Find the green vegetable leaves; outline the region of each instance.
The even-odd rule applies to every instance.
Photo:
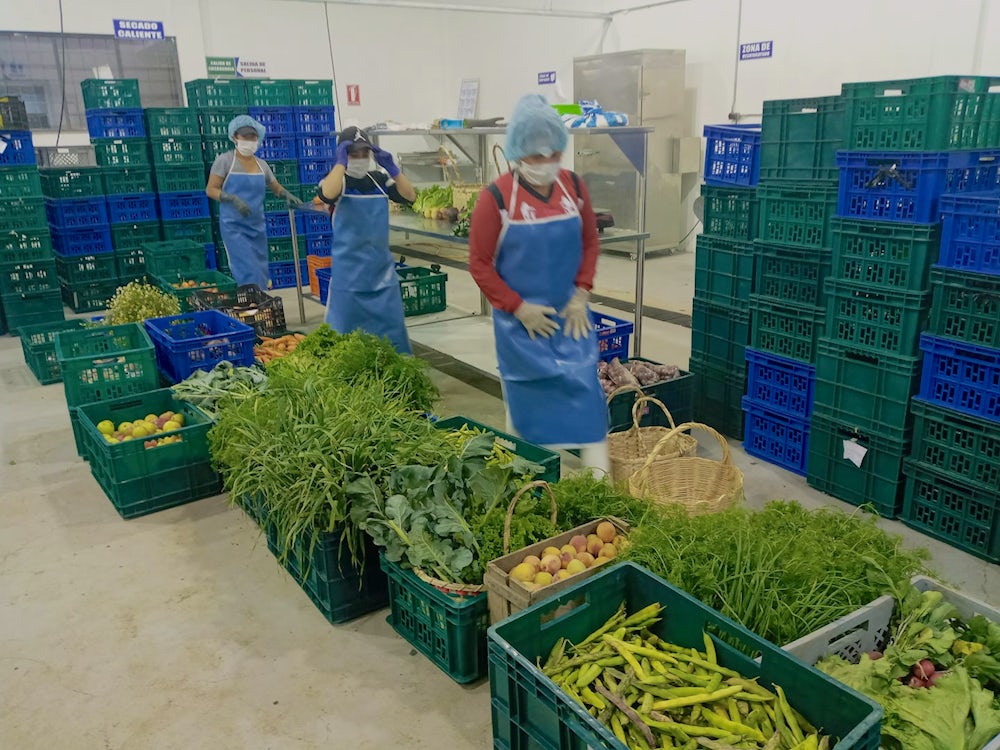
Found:
[[[257,367],[236,367],[231,362],[223,360],[210,371],[196,370],[189,378],[171,387],[177,398],[195,404],[214,419],[226,399],[243,399],[252,397],[262,392],[267,382],[267,375]]]

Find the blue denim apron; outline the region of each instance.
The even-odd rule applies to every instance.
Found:
[[[243,217],[231,203],[220,203],[220,229],[227,253],[232,274],[239,285],[255,284],[263,290],[267,290],[269,281],[268,248],[264,214],[265,177],[263,169],[258,163],[259,173],[237,173],[232,170],[237,158],[234,154],[233,163],[221,189],[243,200],[251,210],[250,216]]]

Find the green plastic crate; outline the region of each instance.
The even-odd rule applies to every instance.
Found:
[[[130,224],[119,224],[111,225],[112,245],[115,251],[121,251],[139,249],[148,242],[159,242],[162,238],[162,233],[159,221]]]
[[[257,79],[247,80],[247,98],[249,107],[291,107],[293,103],[290,81],[286,79],[267,80]]]
[[[276,160],[267,162],[279,184],[285,185],[296,184],[299,182],[299,175],[298,162],[295,160]],[[310,186],[303,186],[307,190]]]
[[[839,95],[814,98],[765,101],[763,107],[760,153],[760,182],[789,181],[838,181],[839,172],[836,162],[836,152],[843,148],[846,129],[843,100]]]
[[[120,284],[119,280],[116,275],[113,279],[97,282],[88,282],[71,285],[63,284],[61,287],[63,303],[76,313],[94,312],[107,309],[108,303],[117,290]]]
[[[92,474],[121,517],[126,520],[147,515],[202,499],[219,495],[222,491],[222,483],[210,460],[182,468],[142,477],[128,482],[112,483],[97,469],[91,466]]]
[[[0,262],[8,263],[13,262],[25,262],[48,259],[52,257],[53,249],[50,231],[46,222],[33,228],[25,228],[9,231],[0,232]],[[41,210],[44,214],[44,203]]]
[[[750,312],[753,322],[751,343],[753,348],[808,364],[815,363],[818,339],[824,334],[826,322],[826,308],[799,304],[789,300],[781,302],[758,295],[752,295],[750,305]]]
[[[742,441],[744,429],[744,413],[742,407],[742,399],[746,391],[746,369],[745,362],[741,365],[720,366],[719,362],[692,352],[689,369],[694,376],[694,389],[693,420],[711,426],[723,434]]]
[[[237,287],[236,281],[222,272],[209,270],[204,270],[197,272],[178,272],[168,276],[150,274],[161,289],[176,297],[180,303],[182,313],[192,311],[191,302],[192,293],[202,290],[213,290],[223,292],[235,291]],[[186,281],[191,280],[203,285],[184,289],[176,288],[172,285],[180,280]],[[201,248],[202,267],[204,267],[204,248]],[[146,259],[148,268],[151,258],[147,253]]]
[[[1000,277],[943,268],[936,268],[931,271],[932,302],[928,332],[936,336],[954,339],[993,349],[1000,349]]]
[[[234,146],[232,141],[223,136],[202,136],[202,156],[203,162],[208,168],[212,165],[217,157],[229,151],[233,150]]]
[[[134,280],[145,280],[146,274],[145,258],[143,248],[134,248],[114,251],[115,265],[120,284],[124,285]]]
[[[19,335],[21,327],[64,320],[64,311],[59,290],[54,290],[26,295],[0,295],[0,307],[3,311],[8,334],[13,335]]]
[[[110,167],[101,168],[104,193],[110,195],[129,195],[154,193],[153,170],[150,166]]]
[[[435,265],[430,268],[414,267],[397,268],[396,272],[399,278],[405,317],[409,317],[445,311],[447,305],[446,290],[447,274],[440,272],[440,267]]]
[[[73,320],[63,320],[35,325],[20,326],[20,335],[24,361],[42,386],[62,381],[61,368],[56,354],[54,341],[56,332],[81,329],[86,321],[75,319]]]
[[[189,220],[175,220],[162,222],[162,233],[165,240],[193,242],[203,246],[214,241],[210,219],[191,219]]]
[[[473,420],[462,416],[456,416],[445,419],[439,420],[433,424],[438,429],[454,431],[466,427],[495,435],[497,443],[502,447],[513,452],[517,456],[543,467],[542,473],[535,478],[551,483],[559,482],[561,471],[561,460],[558,452],[542,447]]]
[[[43,195],[42,184],[37,166],[31,165],[20,167],[11,167],[0,169],[0,195],[5,199],[38,197]]]
[[[44,169],[39,172],[42,193],[47,197],[56,198],[70,198],[93,197],[103,195],[105,191],[101,178],[101,171],[97,166],[65,169]]]
[[[47,226],[47,217],[45,207],[45,199],[41,197],[30,198],[0,199],[0,236],[12,233],[31,232],[31,228]]]
[[[696,238],[695,271],[695,288],[697,296],[706,301],[723,306],[737,306],[747,301],[753,289],[755,256],[753,245],[748,242],[741,242],[702,234]]]
[[[845,347],[830,339],[819,339],[817,350],[814,410],[822,409],[840,415],[854,427],[866,432],[875,433],[899,440],[910,434],[911,419],[909,411],[909,398],[919,390],[921,369],[919,357],[902,357]]]
[[[70,407],[68,411],[70,416],[71,426],[75,446],[78,456],[85,461],[89,461],[89,457],[86,444],[86,437],[83,430],[78,413],[79,409]]]
[[[200,79],[184,82],[189,107],[214,109],[218,108],[227,109],[242,109],[243,115],[248,104],[246,85],[246,80],[241,78],[230,79]]]
[[[903,463],[906,481],[900,518],[906,525],[973,555],[995,563],[1000,562],[1000,494],[995,490],[987,490],[944,473],[923,462],[908,459]]]
[[[830,272],[831,262],[829,254],[802,247],[768,243],[757,241],[754,246],[756,256],[754,286],[756,296],[783,305],[800,305],[817,309],[823,302],[823,284]]]
[[[847,128],[844,149],[855,151],[939,151],[997,146],[997,140],[990,140],[992,129],[1000,120],[994,120],[1000,112],[997,108],[1000,93],[991,93],[991,89],[1000,85],[1000,79],[980,76],[940,76],[936,77],[877,82],[845,83],[842,88]],[[984,112],[989,119],[983,123]]]
[[[292,105],[297,106],[329,106],[334,104],[333,85],[333,80],[290,80],[290,85],[292,96]]]
[[[704,233],[714,237],[749,242],[756,238],[758,233],[758,209],[757,188],[721,185],[717,186],[702,184],[701,193],[703,200],[703,221]]]
[[[396,632],[455,681],[461,684],[472,682],[485,676],[487,671],[486,648],[486,633],[490,622],[486,591],[470,596],[462,597],[446,594],[420,579],[410,570],[406,570],[382,556],[379,563],[388,577],[390,615],[387,620]]]
[[[56,263],[52,259],[47,260],[4,264],[0,264],[0,295],[9,296],[30,295],[58,290],[59,286]]]
[[[289,262],[294,260],[293,246],[291,237],[267,237],[268,249],[268,263],[281,262]],[[297,240],[300,258],[300,262],[305,257],[306,251],[306,240],[305,235],[298,235]]]
[[[895,518],[901,508],[904,481],[902,475],[903,461],[909,450],[910,437],[908,432],[901,440],[875,432],[859,430],[853,423],[826,412],[817,404],[811,419],[807,481],[809,485],[839,499],[856,506],[871,504],[882,518]],[[859,467],[845,453],[845,444],[857,445]]]
[[[894,293],[898,291],[925,291],[928,287],[930,265],[937,260],[940,244],[940,225],[915,224],[848,219],[835,219],[833,223],[833,275],[835,279],[860,283]]]
[[[118,276],[114,252],[100,255],[57,257],[55,262],[58,278],[63,282],[71,286],[87,284],[94,282],[106,282],[116,280]]]
[[[828,279],[824,287],[827,303],[826,336],[840,345],[873,352],[904,356],[916,356],[919,351],[919,334],[926,329],[929,312],[930,294],[926,292],[914,292],[891,290],[843,281]]]
[[[265,212],[278,211],[282,211],[287,212],[288,208],[285,198],[276,195],[268,189],[265,193],[264,208]],[[305,200],[311,201],[312,195],[307,199],[303,197],[303,192],[304,188],[298,182],[297,174],[294,182],[287,184],[283,182],[279,179],[278,181],[288,192]],[[310,188],[306,187],[305,189],[315,194],[315,187]]]
[[[144,138],[114,139],[101,138],[93,138],[92,141],[99,167],[150,167],[152,163],[148,140]]]
[[[189,108],[145,108],[144,113],[147,136],[152,138],[200,136],[200,125],[197,111]]]
[[[139,83],[138,79],[85,79],[80,82],[85,109],[141,109]]]
[[[211,136],[228,138],[228,125],[237,115],[246,114],[246,105],[239,108],[224,108],[202,109],[196,110],[199,123],[199,129],[202,136]]]
[[[833,750],[878,750],[883,709],[879,705],[792,656],[636,564],[619,563],[492,626],[487,634],[494,749],[499,750],[584,750],[591,747],[606,750],[628,750],[626,746],[542,672],[536,664],[546,658],[560,637],[578,644],[606,622],[624,600],[627,613],[634,613],[655,602],[664,606],[663,618],[651,628],[652,632],[667,642],[704,651],[704,636],[711,637],[720,664],[768,688],[781,685],[791,704],[811,723],[840,740],[832,743]]]
[[[911,400],[910,408],[914,418],[912,458],[957,481],[968,483],[1000,495],[1000,424],[982,419],[915,398]]]
[[[184,166],[199,165],[203,163],[201,137],[157,138],[150,139],[151,151],[155,167],[166,166]],[[164,192],[161,187],[160,192]]]
[[[142,245],[145,261],[146,271],[153,276],[160,276],[173,278],[180,274],[201,272],[205,270],[205,254],[204,245],[190,240],[169,240],[158,242],[149,242]]]
[[[833,244],[832,220],[836,213],[838,194],[837,182],[831,183],[796,183],[764,184],[757,189],[760,205],[759,239],[765,242],[809,248],[815,252],[827,251]]]
[[[197,158],[193,163],[170,166],[163,164],[158,164],[155,171],[155,185],[158,193],[186,192],[205,189],[207,182],[201,155],[201,144],[198,140]]]
[[[57,355],[62,369],[67,406],[75,407],[100,401],[107,401],[157,389],[160,381],[152,342],[140,322],[91,328],[57,334],[55,341]]]
[[[693,415],[694,383],[695,377],[693,373],[679,370],[677,377],[670,380],[662,381],[642,387],[644,394],[656,398],[664,404],[676,424],[692,421]],[[632,410],[637,395],[634,391],[617,394],[609,403],[609,432],[619,432],[630,428],[633,424]],[[653,405],[646,403],[641,411],[639,427],[658,426],[668,427],[669,423],[661,409]],[[631,357],[632,361],[653,362],[651,360],[640,357]]]
[[[699,354],[727,364],[734,369],[745,368],[745,349],[750,341],[750,314],[746,306],[736,307],[729,305],[722,305],[696,296],[693,300],[691,346],[692,354]]]

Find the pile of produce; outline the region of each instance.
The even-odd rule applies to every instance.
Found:
[[[293,333],[278,337],[259,336],[260,342],[254,345],[255,358],[260,362],[265,365],[276,359],[284,357],[296,350],[298,344],[306,338],[304,334],[298,333]]]
[[[450,186],[433,185],[429,187],[417,190],[417,195],[411,207],[413,211],[419,215],[429,219],[439,219],[457,222],[459,211],[452,206],[453,200],[453,192]]]
[[[679,368],[674,365],[664,365],[638,360],[630,360],[623,363],[616,357],[609,362],[601,361],[598,365],[598,374],[600,382],[606,394],[610,394],[620,387],[629,386],[642,387],[677,378],[680,374]]]
[[[891,635],[884,651],[864,654],[856,665],[835,655],[820,661],[816,666],[838,680],[880,703],[886,711],[882,726],[882,746],[887,750],[979,750],[1000,733],[1000,705],[993,691],[1000,689],[1000,626],[978,615],[965,623],[953,606],[944,600],[941,591],[931,590],[921,592],[908,582],[890,588],[897,601]]]
[[[175,289],[182,289],[186,290],[191,289],[196,289],[213,292],[218,291],[217,285],[210,282],[188,279],[175,282],[171,282],[171,287]]]
[[[568,578],[614,559],[627,542],[610,521],[601,521],[591,535],[578,534],[572,537],[568,543],[559,548],[553,546],[543,549],[541,556],[529,555],[511,569],[507,577],[529,590],[535,590]]]
[[[178,399],[192,403],[213,418],[218,416],[222,402],[226,399],[245,399],[258,395],[263,391],[267,381],[266,373],[256,367],[238,367],[227,361],[221,361],[210,371],[198,370],[185,380],[173,386],[172,391]]]
[[[110,302],[102,325],[115,325],[133,322],[141,322],[147,319],[180,314],[180,305],[176,297],[141,281],[133,281],[117,289]]]
[[[818,750],[831,747],[831,738],[823,735],[791,707],[781,687],[774,685],[774,692],[718,663],[712,639],[704,634],[704,652],[667,643],[648,629],[661,619],[662,605],[655,603],[628,616],[623,603],[611,619],[576,645],[563,638],[557,641],[542,668],[543,672],[631,749],[648,750],[659,748],[707,748],[711,750],[756,749],[761,750]]]
[[[737,506],[715,514],[689,517],[683,508],[666,506],[648,514],[630,533],[630,546],[622,555],[645,567],[769,641],[783,646],[873,601],[884,592],[884,578],[875,572],[881,569],[894,581],[925,572],[926,551],[903,549],[900,538],[886,533],[877,526],[875,517],[859,511],[851,515],[832,509],[809,511],[794,502],[774,501],[758,512]]]
[[[453,230],[453,235],[457,237],[468,237],[471,226],[471,217],[480,193],[475,193],[470,198],[467,205],[459,214],[458,220]]]
[[[116,427],[112,420],[102,420],[96,425],[98,430],[109,444],[115,444],[144,439],[144,449],[152,449],[164,445],[182,441],[182,436],[169,434],[181,429],[185,423],[184,414],[167,411],[160,415],[151,414],[121,423]]]

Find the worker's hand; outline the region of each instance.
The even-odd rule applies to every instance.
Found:
[[[384,169],[388,173],[389,177],[395,179],[400,174],[401,170],[392,153],[374,146],[372,150],[377,165]]]
[[[351,141],[345,141],[338,145],[335,153],[336,161],[336,165],[342,166],[346,169],[349,158],[349,151],[352,145]]]
[[[565,318],[566,327],[564,333],[576,340],[589,337],[592,326],[588,309],[589,291],[579,287],[559,315]]]
[[[514,315],[524,326],[533,340],[537,335],[547,338],[560,329],[559,323],[547,316],[556,314],[555,308],[523,301],[520,306],[514,311]]]
[[[220,202],[230,204],[239,212],[241,216],[246,217],[251,214],[251,210],[247,203],[237,196],[220,190]]]
[[[304,204],[302,200],[296,196],[292,194],[286,189],[283,194],[286,202],[286,206],[290,209],[300,209]]]

